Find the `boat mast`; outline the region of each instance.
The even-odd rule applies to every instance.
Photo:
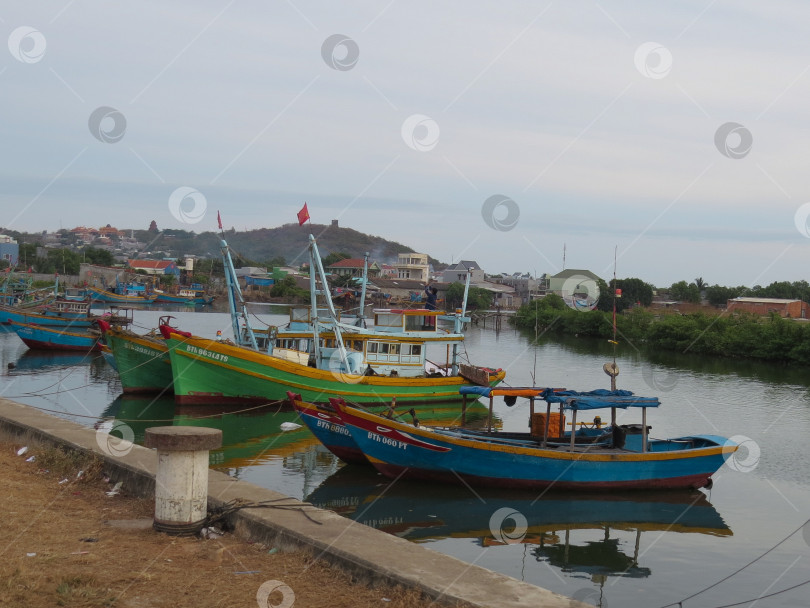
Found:
[[[241,346],[249,346],[258,351],[258,346],[256,340],[255,335],[249,321],[246,305],[240,288],[238,282],[235,277],[235,271],[227,242],[222,238],[220,246],[222,254],[224,266],[227,290],[234,337],[235,341]],[[239,326],[239,316],[242,317],[245,331],[243,336]],[[239,307],[237,311],[237,298]]]
[[[356,326],[365,328],[366,326],[364,314],[368,270],[369,252],[364,252],[364,264],[362,284],[358,315],[356,323]]]
[[[346,366],[346,370],[349,371],[348,356],[343,341],[338,319],[332,300],[322,263],[314,236],[310,234],[310,280],[312,308],[315,313],[313,327],[313,332],[315,344],[316,367],[320,362],[320,354],[319,323],[317,309],[317,293],[315,287],[315,277],[313,271],[316,267],[324,292],[325,299],[330,316],[333,321],[335,340],[340,356],[341,362]]]
[[[464,294],[462,302],[462,307],[460,313],[456,313],[454,319],[454,333],[461,333],[466,312],[467,302],[471,278],[472,273],[472,269],[467,269]],[[459,364],[458,363],[458,351],[459,347],[457,342],[454,342],[452,348],[452,361],[451,374],[454,376],[458,375]]]

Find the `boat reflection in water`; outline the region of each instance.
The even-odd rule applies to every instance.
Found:
[[[331,468],[338,462],[321,447],[320,443],[301,422],[297,413],[292,411],[281,411],[278,404],[237,409],[232,406],[189,406],[177,405],[172,397],[161,397],[121,394],[103,411],[97,426],[106,423],[112,435],[125,438],[137,444],[143,444],[146,428],[158,426],[200,426],[220,429],[223,433],[223,447],[210,452],[210,466],[239,479],[244,468],[259,465],[274,459],[296,457],[310,448],[317,448],[319,460],[327,459]],[[456,424],[460,418],[459,403],[434,403],[419,410],[419,419],[430,424]],[[467,410],[468,425],[479,426],[486,422],[487,409],[477,402]],[[284,423],[300,425],[292,430],[281,430]]]
[[[293,412],[280,412],[278,405],[248,408],[237,412],[232,408],[218,408],[214,406],[187,408],[176,405],[172,397],[155,397],[121,394],[103,412],[100,423],[113,421],[111,434],[121,436],[125,432],[131,435],[126,438],[137,444],[143,444],[145,429],[158,426],[196,426],[220,429],[223,434],[223,447],[210,452],[210,467],[237,477],[244,467],[260,464],[269,460],[305,450],[309,446],[318,442],[304,426],[286,432],[280,428],[283,423],[297,423],[297,415]],[[130,430],[121,430],[122,423],[128,426]]]
[[[49,351],[27,350],[18,357],[12,368],[14,372],[23,374],[38,373],[42,371],[77,366],[91,366],[104,367],[103,357],[95,352],[59,351]]]
[[[368,467],[344,466],[315,489],[306,499],[315,506],[331,510],[358,522],[415,542],[428,542],[451,538],[467,538],[484,548],[521,543],[527,546],[529,555],[564,572],[581,573],[600,583],[608,576],[647,577],[652,571],[638,564],[641,535],[645,532],[698,533],[720,537],[733,535],[723,519],[702,491],[628,492],[617,494],[593,493],[548,493],[538,498],[537,493],[492,491],[474,493],[463,487],[425,485],[403,481],[391,482]],[[634,547],[627,548],[627,532],[635,535]]]

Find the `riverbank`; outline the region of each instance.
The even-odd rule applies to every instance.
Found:
[[[267,606],[286,606],[284,599],[295,600],[295,606],[408,608],[431,603],[417,591],[388,586],[370,587],[355,583],[340,570],[301,552],[281,552],[261,543],[249,543],[229,533],[215,539],[171,537],[152,531],[153,500],[129,496],[126,491],[108,496],[113,486],[103,479],[100,461],[68,455],[60,450],[42,446],[30,447],[21,456],[16,453],[27,446],[6,440],[0,441],[0,476],[3,480],[5,512],[0,529],[0,605],[36,607],[74,606],[175,608],[179,606],[237,608],[257,605],[257,594],[266,581],[278,580],[288,586],[271,595]]]
[[[11,510],[20,519],[0,525],[0,539],[5,563],[0,571],[10,592],[0,595],[0,606],[14,593],[9,605],[52,606],[65,597],[67,606],[252,606],[261,590],[283,583],[266,606],[286,606],[283,593],[294,594],[296,606],[427,606],[431,605],[566,608],[587,605],[439,553],[268,490],[209,471],[209,506],[220,506],[238,500],[253,504],[283,501],[284,509],[244,509],[232,515],[227,522],[234,533],[213,541],[167,537],[145,523],[152,511],[156,454],[151,450],[132,444],[126,450],[112,451],[98,432],[0,398],[0,430],[5,437],[1,477],[13,491],[6,492],[17,503]],[[68,454],[94,455],[98,465],[77,464],[53,477],[39,472],[43,460],[25,461],[38,450],[64,447]],[[101,482],[77,473],[80,466],[99,473]],[[104,525],[104,521],[138,521],[129,528]],[[119,482],[129,497],[105,494]],[[17,455],[22,446],[30,451]]]
[[[616,335],[619,350],[630,347],[635,351],[643,348],[728,358],[748,359],[810,366],[810,324],[804,319],[781,318],[777,313],[764,317],[748,313],[733,313],[705,311],[686,312],[633,308],[616,316],[615,331],[612,314],[596,310],[574,310],[566,306],[560,298],[547,298],[542,301],[520,308],[511,320],[515,327],[539,336],[551,334],[594,337],[612,339]]]

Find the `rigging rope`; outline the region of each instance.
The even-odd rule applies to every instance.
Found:
[[[659,608],[668,608],[676,606],[681,606],[685,602],[715,587],[736,575],[745,569],[763,558],[781,545],[810,523],[810,518],[800,526],[772,547],[740,568],[723,578],[709,586],[679,601],[662,606]],[[771,595],[775,595],[792,589],[810,583],[810,579],[796,586],[782,590]],[[754,601],[770,596],[769,595],[741,602],[741,604]],[[728,604],[730,605],[715,608],[725,608],[740,605],[738,604]]]

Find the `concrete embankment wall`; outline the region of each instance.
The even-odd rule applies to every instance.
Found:
[[[231,517],[235,535],[285,550],[304,550],[343,569],[359,580],[369,584],[385,582],[418,589],[441,604],[477,607],[592,608],[588,605],[497,573],[475,566],[344,518],[330,511],[320,509],[275,492],[211,470],[209,474],[209,506],[220,506],[237,499],[252,503],[279,504],[284,508],[243,509]],[[124,489],[130,494],[143,497],[154,497],[157,460],[155,451],[136,445],[114,457],[105,443],[110,436],[6,399],[0,399],[0,433],[21,444],[30,445],[36,443],[59,446],[92,453],[104,461],[105,468],[112,481],[122,481]]]

